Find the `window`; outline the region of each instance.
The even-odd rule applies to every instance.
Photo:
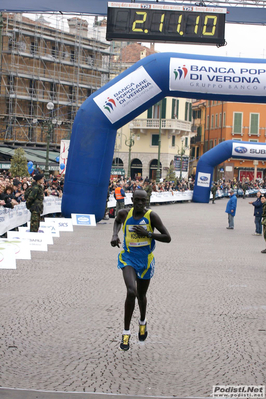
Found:
[[[186,102],[185,105],[185,121],[192,121],[192,104],[190,102]]]
[[[185,137],[185,147],[188,147],[188,137]]]
[[[179,100],[177,99],[172,99],[172,119],[178,119],[179,113]]]
[[[250,139],[249,142],[252,142],[257,143],[258,141],[258,139]]]
[[[251,113],[250,116],[250,120],[249,133],[252,134],[258,135],[259,133],[259,114]]]
[[[226,125],[226,112],[224,112],[223,115],[223,127],[227,126]]]
[[[214,126],[214,115],[211,115],[211,128],[215,127]]]
[[[206,128],[209,129],[209,114],[207,117],[207,124]]]
[[[196,159],[200,158],[199,157],[199,147],[197,147],[196,152]]]
[[[73,62],[75,61],[75,50],[71,50],[70,57],[70,61]]]
[[[165,119],[166,115],[166,98],[164,98],[161,102],[157,103],[153,106],[147,110],[147,118],[149,119],[153,118],[155,119],[159,119],[160,117],[160,106],[161,108],[161,118],[164,119]]]
[[[152,146],[158,146],[159,142],[159,134],[152,134]]]
[[[54,58],[58,58],[59,50],[58,52],[58,47],[54,46],[53,45],[51,52],[51,53]]]
[[[236,134],[242,134],[242,119],[243,115],[242,113],[234,112],[233,117],[233,133]]]
[[[218,125],[218,114],[215,114],[215,126],[217,129]]]
[[[30,47],[30,52],[32,55],[36,54],[37,50],[37,44],[36,44],[33,42],[31,42]]]
[[[210,148],[208,149],[212,149],[213,147],[213,140],[210,140],[209,144],[210,142],[209,146]]]
[[[36,85],[36,81],[32,79],[30,79],[29,82],[29,94],[33,95],[31,96],[36,96],[36,91],[35,87]]]
[[[214,146],[216,146],[217,142],[216,138],[214,141]]]
[[[51,82],[50,85],[50,98],[51,100],[55,100],[56,97],[57,85],[55,82]]]
[[[219,116],[219,127],[222,127],[222,113],[220,113]]]
[[[175,138],[177,137],[173,136],[172,137],[172,147],[175,147]]]

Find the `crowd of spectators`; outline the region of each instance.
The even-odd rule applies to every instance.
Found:
[[[19,176],[14,177],[13,178],[9,172],[4,172],[0,174],[0,205],[6,208],[14,208],[14,206],[20,203],[25,201],[24,195],[27,188],[32,184],[33,178],[32,176],[20,178]],[[62,197],[63,191],[64,181],[64,177],[50,175],[49,179],[46,179],[44,183],[44,196],[53,196]]]
[[[113,194],[117,184],[121,184],[125,193],[133,193],[137,187],[147,189],[148,186],[151,192],[177,191],[182,192],[189,190],[193,191],[194,187],[194,177],[192,174],[187,180],[183,178],[181,179],[177,178],[173,181],[169,181],[168,179],[160,179],[159,183],[152,179],[139,177],[135,179],[124,177],[122,176],[111,179],[109,183],[108,195]],[[2,172],[0,175],[0,205],[1,205],[7,208],[12,208],[16,205],[22,202],[25,202],[24,195],[27,188],[32,184],[33,178],[32,176],[20,178],[19,176],[12,177],[9,172]],[[234,179],[227,182],[223,179],[213,182],[217,187],[217,190],[221,190],[225,196],[230,189],[234,189],[237,194],[243,195],[248,190],[255,190],[266,189],[266,177],[264,180],[260,179],[251,181],[247,178],[241,181]],[[63,194],[64,180],[64,176],[54,176],[51,174],[49,178],[44,181],[44,196],[56,196],[61,198]]]
[[[212,183],[217,186],[217,190],[221,190],[223,194],[223,195],[227,195],[230,189],[234,190],[237,196],[241,196],[245,197],[246,190],[247,191],[252,191],[255,196],[257,191],[262,189],[266,189],[266,177],[263,181],[263,179],[249,180],[249,178],[243,178],[242,181],[241,181],[237,179],[229,180],[227,183],[226,181],[221,179]]]
[[[173,181],[169,181],[166,179],[162,180],[158,183],[156,183],[156,180],[150,179],[147,176],[144,180],[141,176],[135,179],[128,178],[121,176],[123,177],[119,177],[111,179],[109,183],[109,195],[114,193],[115,187],[116,189],[117,184],[121,184],[123,186],[123,190],[127,193],[132,193],[138,188],[145,188],[148,184],[154,192],[177,191],[183,192],[187,190],[192,190],[193,192],[194,186],[194,180],[192,176],[189,177],[187,181],[184,179],[176,179]]]

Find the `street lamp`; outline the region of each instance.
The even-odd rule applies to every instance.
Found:
[[[134,138],[134,134],[132,134],[132,130],[130,128],[130,137],[128,138],[126,138],[125,143],[129,148],[128,163],[128,170],[127,177],[130,178],[131,176],[131,149],[132,147],[135,143]]]
[[[181,137],[181,157],[180,172],[180,181],[182,178],[182,170],[183,164],[182,166],[183,162],[183,156],[185,152],[185,148],[183,148],[184,137]]]
[[[56,120],[53,120],[52,119],[51,111],[54,109],[54,103],[52,102],[48,102],[46,106],[49,111],[49,119],[47,122],[48,126],[47,139],[46,154],[45,173],[45,178],[48,179],[49,179],[49,149],[51,134],[53,127],[54,121],[55,121],[56,124]]]
[[[130,129],[130,134],[129,138],[124,134],[123,133],[119,133],[118,136],[125,136],[125,145],[129,147],[128,162],[128,171],[127,176],[128,178],[131,177],[131,150],[133,145],[134,147],[135,142],[134,137],[135,139],[134,133],[132,133],[132,129]],[[140,138],[139,134],[137,137],[137,140],[141,139]]]
[[[158,147],[158,158],[156,174],[156,183],[159,183],[160,181],[160,175],[161,177],[160,168],[160,160],[161,142],[161,128],[162,110],[162,101],[160,101],[159,104],[159,130]]]

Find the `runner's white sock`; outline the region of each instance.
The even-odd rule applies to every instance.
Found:
[[[121,335],[131,335],[131,334],[130,330],[123,330],[123,334]]]
[[[139,323],[141,325],[145,325],[146,323],[146,319],[143,321],[140,320]]]

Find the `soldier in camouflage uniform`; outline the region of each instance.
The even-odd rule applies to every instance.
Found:
[[[146,192],[147,193],[146,202],[146,207],[149,208],[150,208],[150,200],[152,193],[153,189],[152,191],[152,185],[149,181],[145,181],[144,184],[143,188]]]
[[[30,230],[30,232],[38,232],[39,227],[40,223],[41,214],[43,213],[43,206],[44,194],[42,185],[44,182],[44,178],[43,174],[37,174],[32,178],[36,181],[33,182],[31,191],[27,199],[27,206],[31,213]]]

